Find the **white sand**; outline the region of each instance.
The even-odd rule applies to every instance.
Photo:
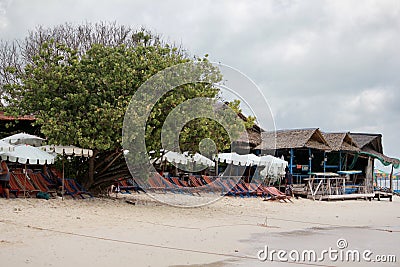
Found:
[[[259,198],[239,198],[225,197],[213,204],[197,208],[178,208],[160,204],[143,194],[132,194],[129,198],[139,199],[136,205],[127,204],[124,199],[53,200],[23,199],[0,200],[0,266],[115,266],[182,266],[186,265],[211,266],[287,266],[277,262],[261,262],[256,259],[258,251],[267,245],[271,248],[289,250],[299,248],[306,249],[335,247],[338,238],[346,238],[351,248],[374,249],[376,253],[395,254],[400,263],[400,198],[395,197],[393,202],[386,201],[353,201],[321,202],[302,199],[294,200],[294,203],[267,202]],[[350,266],[353,264],[329,263],[334,266]],[[396,266],[391,263],[383,266]]]

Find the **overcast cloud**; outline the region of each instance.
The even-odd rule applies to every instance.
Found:
[[[229,65],[243,72],[257,84],[269,101],[278,128],[295,128],[318,127],[326,131],[349,131],[382,133],[385,153],[400,158],[399,122],[400,78],[400,1],[319,1],[228,1],[135,1],[127,0],[105,1],[92,0],[66,1],[42,0],[30,1],[16,0],[0,1],[0,39],[22,38],[37,25],[50,26],[66,22],[79,23],[83,22],[112,21],[135,27],[143,26],[160,34],[168,41],[181,44],[193,54],[201,56],[208,53],[211,60]],[[267,108],[255,98],[254,102],[262,105],[251,107],[262,113]]]

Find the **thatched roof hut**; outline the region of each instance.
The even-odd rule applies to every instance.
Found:
[[[279,130],[275,132],[262,132],[262,143],[255,148],[257,149],[265,150],[284,149],[308,148],[326,151],[332,150],[328,143],[321,132],[318,128],[314,128],[310,129],[301,129],[283,130]]]
[[[368,148],[380,153],[383,153],[382,139],[382,135],[380,134],[359,133],[350,133],[350,135],[357,144],[360,149],[362,150],[366,148]]]
[[[360,154],[363,155],[370,156],[379,160],[385,165],[393,164],[396,168],[400,166],[400,160],[395,158],[387,157],[389,156],[384,155],[383,151],[382,140],[382,135],[380,134],[355,133],[350,133],[351,136],[356,142],[361,149]]]
[[[325,138],[329,145],[332,149],[332,151],[343,151],[353,152],[357,152],[361,151],[357,144],[353,139],[350,134],[351,133],[344,132],[346,133],[323,133],[324,138]]]

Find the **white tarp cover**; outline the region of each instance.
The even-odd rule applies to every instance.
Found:
[[[11,144],[2,140],[0,140],[0,152],[5,152],[14,151],[14,145]]]
[[[1,140],[11,144],[14,145],[22,144],[26,144],[34,146],[40,146],[43,140],[46,140],[42,138],[37,136],[25,133],[18,133],[2,139]]]
[[[17,162],[23,164],[37,164],[41,165],[48,164],[53,164],[55,157],[52,155],[38,148],[28,145],[23,144],[15,146],[14,151],[8,152],[4,152],[0,153],[1,158],[4,160],[8,160],[12,162]]]
[[[61,155],[74,156],[92,157],[94,152],[90,149],[85,149],[73,146],[61,146],[51,145],[41,146],[40,148],[45,151],[49,153],[56,153]]]

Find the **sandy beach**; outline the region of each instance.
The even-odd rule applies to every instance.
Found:
[[[271,250],[322,250],[330,247],[337,248],[337,240],[344,239],[347,243],[347,249],[370,250],[376,255],[395,255],[400,262],[400,197],[395,197],[393,201],[351,201],[321,202],[304,199],[293,199],[293,203],[287,203],[264,201],[260,198],[241,198],[225,197],[212,204],[196,208],[178,208],[162,204],[153,200],[144,194],[133,194],[129,195],[119,195],[117,199],[98,198],[81,200],[61,199],[42,200],[38,199],[0,199],[0,248],[1,266],[142,266],[294,266],[298,265],[307,266],[311,263],[270,261],[263,262],[258,259],[258,252],[267,246]],[[333,261],[327,260],[310,264],[317,266],[378,266],[374,263]],[[396,263],[381,263],[380,266],[397,266]]]

